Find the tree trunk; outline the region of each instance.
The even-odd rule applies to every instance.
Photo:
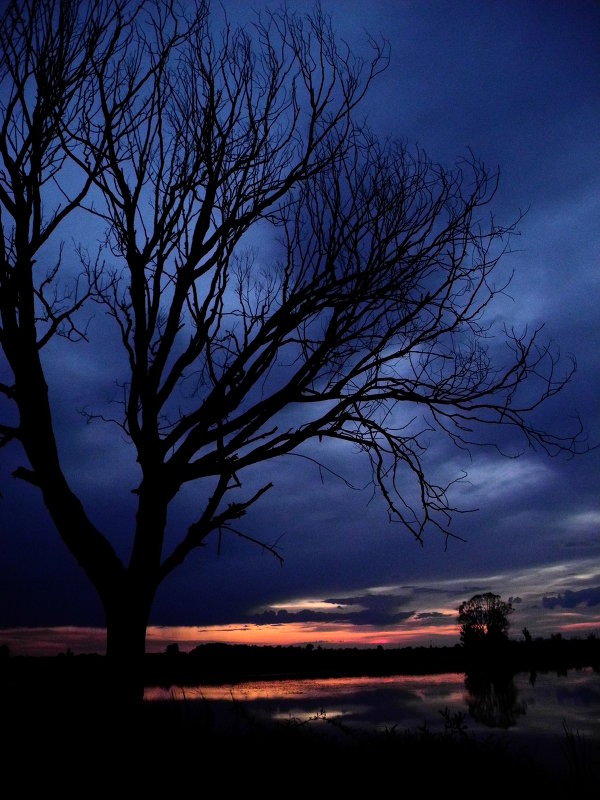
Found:
[[[151,601],[144,602],[140,596],[131,590],[115,600],[106,609],[107,638],[106,661],[106,688],[107,694],[104,699],[106,709],[114,719],[129,723],[135,722],[140,717],[144,693],[144,663],[146,631]]]

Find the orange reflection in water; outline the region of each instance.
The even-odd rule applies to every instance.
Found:
[[[291,700],[295,699],[312,700],[353,695],[358,692],[373,691],[387,688],[410,691],[418,695],[423,687],[444,689],[450,693],[449,697],[459,700],[464,694],[464,673],[446,673],[437,675],[408,675],[384,677],[350,677],[319,679],[292,679],[261,681],[251,681],[234,684],[212,685],[200,685],[193,687],[173,687],[166,689],[159,687],[146,687],[144,698],[148,701],[180,700],[227,701],[238,701]]]

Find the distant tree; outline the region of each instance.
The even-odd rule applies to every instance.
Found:
[[[446,486],[435,483],[422,462],[435,429],[462,447],[493,444],[497,428],[510,428],[524,444],[553,454],[580,450],[579,430],[558,435],[539,429],[530,413],[564,387],[574,371],[573,363],[559,376],[554,351],[540,340],[540,331],[502,331],[506,347],[493,340],[483,312],[507,284],[493,277],[515,227],[484,219],[499,177],[471,155],[450,170],[399,143],[381,142],[355,119],[355,110],[387,61],[387,45],[371,39],[372,56],[364,61],[335,39],[329,19],[319,9],[304,18],[287,11],[262,13],[252,25],[216,33],[207,3],[164,0],[14,0],[5,4],[0,27],[0,347],[1,444],[19,443],[23,459],[12,475],[37,487],[60,536],[97,591],[106,616],[108,662],[114,665],[116,703],[141,702],[146,629],[158,586],[211,534],[240,536],[280,557],[275,538],[266,540],[239,526],[240,519],[273,485],[267,472],[274,461],[293,452],[326,467],[327,441],[336,440],[363,454],[386,507],[420,542],[428,526],[447,532],[454,511]],[[83,506],[66,469],[53,413],[59,398],[49,390],[48,363],[59,337],[85,346],[88,361],[110,369],[122,392],[115,406],[87,410],[87,420],[114,425],[135,453],[137,481],[123,490],[136,497],[137,512],[128,556],[123,560]],[[165,536],[168,511],[181,488],[196,485],[198,506],[171,547]],[[123,360],[104,365],[100,329],[89,324],[88,304],[98,304],[116,326]],[[66,259],[60,235],[67,218],[82,238]]]
[[[508,640],[509,616],[513,611],[512,603],[503,601],[499,595],[490,592],[483,594],[478,594],[460,604],[458,611],[458,618],[461,642],[467,647],[476,647],[484,644],[493,645]]]

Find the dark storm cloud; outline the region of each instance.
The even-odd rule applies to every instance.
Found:
[[[388,594],[380,590],[377,594],[366,593],[346,597],[326,598],[323,602],[342,605],[362,605],[367,604],[372,608],[386,608],[406,601],[406,595],[402,594],[392,593]]]
[[[296,622],[326,623],[341,622],[357,625],[364,625],[387,626],[401,623],[413,616],[414,611],[389,613],[379,609],[364,608],[356,611],[323,611],[302,610],[295,612],[289,612],[284,609],[276,611],[272,610],[267,610],[259,614],[250,615],[246,617],[247,621],[259,625],[286,624]]]
[[[557,607],[567,608],[571,609],[581,605],[592,607],[600,605],[600,587],[577,590],[566,590],[562,595],[554,596],[544,596],[542,600],[542,604],[544,608],[553,609]]]
[[[415,620],[423,621],[426,620],[437,620],[441,619],[454,618],[456,615],[447,613],[439,612],[421,612],[414,615]]]

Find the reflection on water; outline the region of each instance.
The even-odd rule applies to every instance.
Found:
[[[432,732],[444,729],[443,711],[466,714],[468,731],[479,734],[491,728],[500,728],[522,738],[550,735],[564,737],[564,724],[586,738],[600,743],[600,675],[589,669],[569,672],[566,676],[553,673],[519,673],[513,677],[466,675],[461,673],[421,676],[398,676],[379,678],[337,678],[318,680],[285,680],[257,681],[226,685],[146,690],[147,701],[171,700],[202,701],[216,708],[231,707],[232,703],[240,703],[255,716],[270,719],[324,722],[336,719],[352,726],[413,730],[426,725]]]
[[[149,700],[174,699],[191,699],[195,694],[206,700],[228,700],[232,699],[248,701],[263,700],[281,700],[300,697],[307,700],[318,700],[331,697],[340,698],[360,692],[376,692],[391,688],[398,690],[408,690],[422,697],[435,692],[446,694],[449,686],[453,687],[462,686],[464,677],[462,673],[449,673],[440,675],[416,676],[366,677],[315,679],[288,679],[252,681],[223,685],[206,685],[183,689],[179,687],[167,690],[157,687],[146,688],[145,699]]]
[[[470,717],[488,727],[505,729],[515,725],[519,716],[525,714],[527,707],[525,702],[519,699],[519,693],[512,674],[508,673],[491,674],[482,671],[465,674],[465,686],[468,693],[466,700]]]

